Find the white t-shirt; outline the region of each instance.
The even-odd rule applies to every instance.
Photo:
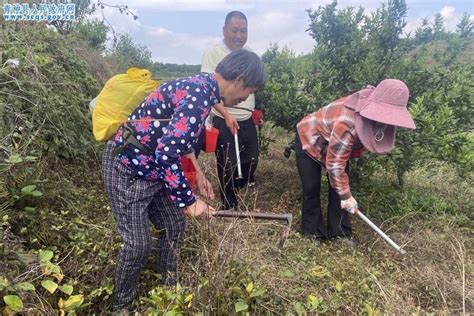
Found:
[[[216,68],[218,64],[225,56],[232,51],[222,42],[215,45],[209,49],[205,52],[202,58],[201,67],[201,72],[214,73]],[[238,109],[231,107],[226,107],[227,111],[239,121],[243,121],[250,118],[255,107],[255,99],[254,94],[250,94],[246,100],[241,102],[236,106],[240,108],[244,108],[249,110]],[[212,108],[212,115],[216,115],[222,118],[224,117],[214,108]],[[251,51],[247,46],[243,48]]]

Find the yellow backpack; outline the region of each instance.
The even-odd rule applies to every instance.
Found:
[[[117,75],[108,80],[98,96],[95,103],[92,114],[93,133],[96,140],[101,141],[106,141],[114,136],[121,124],[125,122],[132,111],[159,85],[159,81],[151,80],[151,73],[149,70],[132,67],[126,73]]]

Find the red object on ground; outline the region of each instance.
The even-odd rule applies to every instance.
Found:
[[[263,112],[257,109],[255,109],[252,113],[252,118],[255,125],[261,127],[259,126],[263,125]]]
[[[219,133],[219,130],[213,127],[207,127],[206,125],[205,134],[204,151],[207,153],[215,152],[217,146],[217,142]]]
[[[196,184],[196,171],[191,159],[183,156],[180,158],[183,172],[188,181],[190,186],[194,188]]]

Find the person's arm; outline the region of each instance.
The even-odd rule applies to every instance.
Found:
[[[219,103],[214,105],[214,108],[224,117],[226,124],[226,126],[230,129],[231,133],[235,135],[239,129],[239,125],[237,121],[227,110],[222,101]]]
[[[178,207],[186,207],[195,203],[196,199],[187,180],[184,175],[180,161],[180,156],[192,148],[192,143],[195,138],[202,123],[202,110],[197,106],[187,106],[191,104],[204,104],[208,97],[201,94],[193,89],[176,89],[176,97],[180,106],[177,106],[169,123],[164,130],[164,133],[159,140],[155,153],[155,162],[157,166],[157,176],[165,181],[165,186],[169,190],[171,198]],[[191,101],[194,97],[195,101]]]
[[[327,150],[326,161],[326,166],[328,173],[330,184],[337,192],[341,199],[341,208],[353,213],[357,207],[357,202],[350,191],[349,178],[345,170],[353,149],[355,141],[355,132],[348,127],[346,123],[336,123],[331,134]]]
[[[355,136],[349,127],[343,121],[335,124],[331,133],[328,146],[327,145],[326,162],[326,167],[330,183],[342,200],[350,199],[352,196],[349,183],[349,177],[345,170],[348,161],[349,161],[355,141]]]
[[[219,46],[214,46],[206,51],[203,55],[201,63],[201,72],[214,73],[216,68],[222,57],[219,53]],[[219,103],[214,105],[214,107],[224,118],[226,122],[226,126],[231,130],[232,134],[236,134],[239,127],[237,120],[233,116],[229,114],[224,105],[222,101]]]
[[[201,195],[208,199],[213,200],[214,200],[215,196],[212,188],[212,184],[208,181],[201,169],[194,153],[195,152],[192,152],[185,155],[184,156],[190,159],[192,162],[196,172],[196,180],[200,195]]]

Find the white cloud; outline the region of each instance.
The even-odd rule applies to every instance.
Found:
[[[440,13],[445,20],[448,21],[449,21],[455,17],[455,14],[456,8],[452,6],[445,6],[441,9]]]
[[[409,32],[411,36],[414,36],[416,29],[422,25],[422,20],[420,19],[415,19],[411,20],[408,20],[406,25],[404,29],[404,33],[407,34],[409,34]]]
[[[200,59],[205,50],[213,44],[219,42],[222,38],[210,36],[196,36],[196,34],[184,33],[176,33],[166,29],[159,27],[157,28],[149,28],[145,33],[145,37],[147,40],[147,46],[152,53],[152,58],[157,61],[164,63],[174,63],[181,64],[185,63],[190,64],[200,64],[201,60]]]
[[[455,7],[451,6],[445,6],[440,10],[439,14],[440,13],[444,19],[444,24],[445,28],[449,31],[455,31],[457,26],[461,20],[463,15],[463,13],[459,12]],[[470,21],[474,23],[474,19],[472,15],[470,17]]]
[[[282,31],[284,32],[288,32],[288,30],[294,23],[294,13],[279,11],[269,11],[271,12],[266,12],[261,15],[253,16],[251,21],[249,21],[249,31],[253,33],[264,33],[271,32],[278,33]]]
[[[277,43],[281,47],[286,46],[297,54],[310,52],[315,41],[305,31],[308,23],[300,18],[302,15],[297,16],[294,11],[290,12],[288,11],[276,10],[274,11],[265,11],[249,17],[249,45],[256,53],[261,54],[269,48],[270,44]]]
[[[172,37],[173,33],[173,32],[162,27],[158,27],[152,29],[148,32],[151,36],[160,38],[161,37]]]

